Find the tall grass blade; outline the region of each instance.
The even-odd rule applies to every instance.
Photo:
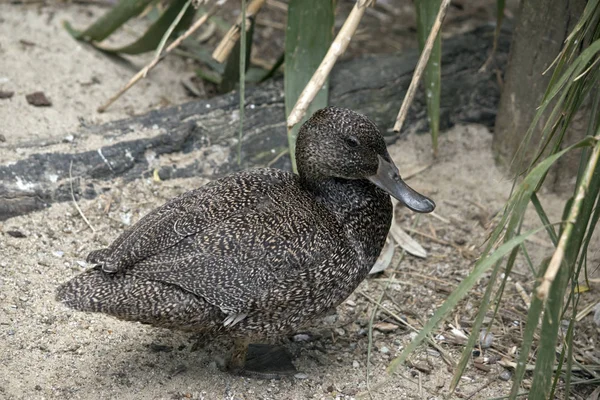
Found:
[[[286,116],[290,114],[298,98],[325,56],[333,38],[333,32],[335,0],[290,0],[288,7],[287,25],[285,43],[285,64],[284,81]],[[328,83],[326,82],[307,110],[303,122],[317,110],[326,106],[328,99]],[[295,143],[301,122],[288,131],[288,141],[293,167],[296,171],[295,156]]]
[[[539,319],[542,311],[543,305],[542,300],[535,296],[532,296],[531,303],[528,312],[525,328],[523,332],[522,341],[517,362],[517,367],[514,373],[512,386],[509,398],[512,400],[520,396],[519,389],[526,370],[527,363],[533,342],[534,335],[539,323]],[[544,275],[551,258],[547,258],[541,263],[534,288],[534,293],[539,285],[540,280]]]
[[[533,382],[530,392],[529,399],[536,400],[544,400],[548,399],[552,386],[552,372],[555,360],[556,344],[561,321],[560,317],[562,310],[563,296],[569,277],[569,271],[565,268],[561,268],[555,280],[552,285],[549,297],[545,308],[541,330],[543,333],[540,337],[540,345],[537,352],[537,358],[533,375]]]
[[[195,14],[194,8],[190,6],[192,0],[174,0],[167,9],[146,31],[141,37],[131,44],[117,48],[110,48],[102,46],[95,46],[106,52],[126,54],[139,54],[152,51],[158,48],[163,38],[180,13],[183,12],[183,14],[173,30],[174,32],[186,30],[190,25]]]
[[[423,81],[425,92],[427,105],[428,119],[431,132],[433,151],[435,157],[437,155],[438,147],[439,122],[440,114],[441,78],[441,36],[439,33],[433,46],[430,57],[424,72]],[[441,0],[415,0],[417,19],[417,31],[419,46],[422,51],[435,20],[441,4]]]
[[[67,30],[75,39],[89,41],[102,41],[119,28],[131,18],[140,14],[153,0],[121,0],[119,3],[101,17],[92,25],[82,32],[72,28],[70,24],[65,21],[64,25]]]
[[[245,112],[245,75],[251,51],[252,35],[253,34],[247,35],[246,24],[246,0],[242,0],[241,4],[242,10],[242,15],[240,39],[238,43],[239,47],[239,52],[233,51],[238,54],[239,62],[239,66],[238,70],[239,74],[239,115],[240,119],[238,141],[238,165],[242,165],[242,156],[241,152]],[[253,22],[249,30],[253,32]],[[227,74],[227,66],[225,71]],[[249,37],[249,44],[248,41],[248,35]]]
[[[537,193],[534,192],[531,197],[531,201],[541,221],[546,227],[549,236],[555,248],[558,242],[558,238],[555,231],[553,226],[551,225],[547,215],[544,210],[537,196]],[[583,149],[584,151],[587,149]]]

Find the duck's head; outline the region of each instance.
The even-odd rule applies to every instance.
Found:
[[[376,125],[366,117],[348,109],[329,107],[315,112],[309,120],[304,123],[299,132],[296,144],[296,157],[298,172],[302,180],[309,183],[331,178],[353,179],[366,179],[385,191],[413,211],[425,213],[433,211],[436,205],[433,201],[410,188],[401,178],[397,168],[390,157],[384,140]]]

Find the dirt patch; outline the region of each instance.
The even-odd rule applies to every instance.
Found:
[[[290,345],[296,353],[296,366],[307,374],[307,378],[276,382],[240,378],[221,372],[216,368],[226,350],[217,344],[209,344],[194,352],[190,351],[194,342],[190,335],[119,321],[109,317],[72,311],[53,301],[56,287],[87,267],[83,260],[89,251],[107,245],[121,231],[167,199],[205,183],[200,178],[159,182],[147,180],[106,183],[107,193],[93,200],[81,200],[79,205],[97,232],[93,234],[71,203],[56,204],[47,210],[8,220],[3,224],[0,239],[3,256],[0,265],[0,334],[2,338],[0,390],[7,398],[201,398],[287,398],[351,398],[366,391],[367,327],[373,304],[368,298],[378,299],[392,271],[366,280],[349,299],[340,306],[336,315],[317,322],[309,332],[318,338],[308,343]],[[502,207],[511,185],[494,166],[490,150],[491,134],[480,126],[459,126],[442,136],[439,157],[431,167],[410,180],[410,184],[437,201],[437,214],[449,223],[428,215],[417,216],[405,210],[399,210],[398,218],[403,227],[414,226],[414,230],[436,238],[416,237],[430,254],[426,260],[405,256],[382,304],[415,326],[420,326],[469,272],[488,231],[490,220]],[[415,353],[411,362],[420,368],[401,367],[398,374],[380,386],[389,362],[411,339],[412,333],[401,327],[387,331],[374,330],[370,372],[370,382],[375,399],[437,397],[447,392],[451,373],[437,350],[424,347]],[[498,359],[517,344],[526,309],[515,285],[507,286],[506,304],[501,309],[500,323],[494,325],[494,343],[485,356]],[[461,397],[476,393],[474,399],[505,395],[511,384],[498,378],[504,369],[492,361],[489,373],[470,366],[458,392]],[[389,151],[405,175],[431,162],[429,137],[413,136],[392,146]],[[487,282],[484,277],[449,321],[468,330]],[[564,199],[549,194],[542,196],[554,222],[558,218]],[[532,287],[524,262],[518,262],[516,280],[530,293]],[[582,334],[595,343],[599,340],[589,315],[582,322]],[[547,239],[540,234],[535,259],[551,253]],[[458,359],[461,346],[443,343],[443,347],[454,360]],[[589,265],[598,265],[600,257],[598,245],[590,253]],[[374,322],[398,323],[380,311]],[[597,287],[583,299],[587,304],[598,300]],[[535,218],[531,218],[526,227],[533,226]],[[441,332],[451,330],[446,323]]]

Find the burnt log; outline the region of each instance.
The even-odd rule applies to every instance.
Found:
[[[287,146],[283,84],[279,78],[247,90],[241,165],[237,162],[239,107],[237,92],[204,100],[200,100],[101,125],[85,127],[71,134],[73,140],[68,153],[59,150],[61,143],[45,143],[29,144],[27,156],[10,164],[0,165],[0,221],[47,207],[54,202],[71,200],[71,182],[76,197],[93,198],[115,178],[130,180],[157,174],[162,179],[197,176],[215,178],[242,168],[270,165],[280,168],[290,168],[289,156],[283,155]],[[442,64],[441,130],[459,123],[480,123],[490,127],[494,124],[500,93],[497,75],[505,67],[511,32],[501,31],[494,68],[479,71],[491,52],[494,28],[489,26],[443,41]],[[330,105],[350,108],[367,115],[379,126],[390,143],[400,137],[390,130],[410,82],[418,57],[417,50],[400,55],[377,55],[341,62],[333,70],[330,81]],[[421,91],[417,96],[409,112],[403,134],[428,132],[425,97]],[[99,136],[108,145],[97,146]]]

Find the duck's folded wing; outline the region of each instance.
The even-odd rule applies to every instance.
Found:
[[[149,213],[128,230],[121,235],[106,249],[92,252],[88,257],[89,262],[101,265],[105,272],[113,273],[124,270],[141,261],[172,247],[187,237],[198,234],[223,221],[256,208],[268,207],[273,195],[282,187],[293,186],[294,179],[290,173],[271,169],[257,169],[234,174],[213,182],[175,198]]]
[[[284,208],[274,202],[270,208],[257,209],[223,220],[200,233],[186,237],[175,245],[130,267],[129,273],[142,278],[154,280],[175,285],[202,298],[231,316],[231,323],[249,311],[276,307],[284,304],[295,296],[306,296],[310,288],[305,286],[309,282],[318,282],[326,272],[318,267],[326,265],[327,260],[343,258],[347,255],[336,254],[335,246],[331,245],[331,226],[336,224],[325,217],[317,218],[302,218],[303,211]],[[339,246],[340,252],[347,247]]]

